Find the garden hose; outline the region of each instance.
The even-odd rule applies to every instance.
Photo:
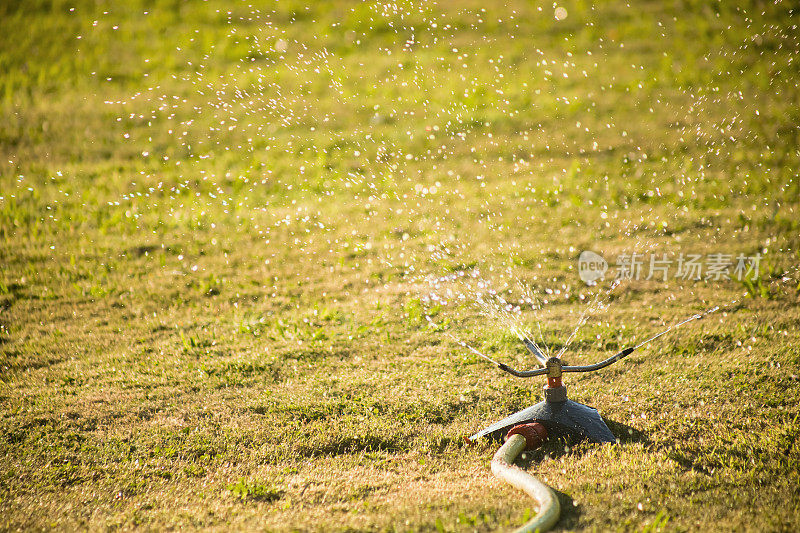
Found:
[[[547,434],[546,430],[542,424],[533,423],[517,425],[508,432],[505,442],[493,457],[491,464],[492,471],[496,477],[525,492],[537,502],[538,506],[537,514],[528,522],[516,530],[516,533],[540,531],[544,532],[553,527],[558,520],[560,513],[560,504],[554,492],[549,487],[527,472],[514,465],[514,461],[523,450],[535,448],[543,442]]]

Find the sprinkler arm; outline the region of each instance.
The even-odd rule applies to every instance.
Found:
[[[576,366],[561,366],[561,372],[587,372],[602,369],[616,362],[629,355],[634,351],[635,347],[630,347],[623,350],[609,358],[592,365]],[[503,363],[497,363],[500,369],[517,377],[530,377],[548,374],[548,368],[543,368],[532,370],[517,370]]]

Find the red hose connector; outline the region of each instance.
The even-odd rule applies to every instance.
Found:
[[[526,439],[526,449],[530,450],[538,447],[547,439],[547,430],[541,423],[537,422],[523,424],[517,425],[510,429],[506,435],[506,439],[515,434],[520,434]]]
[[[547,387],[550,388],[557,388],[563,386],[561,376],[553,377],[548,376],[547,379]]]

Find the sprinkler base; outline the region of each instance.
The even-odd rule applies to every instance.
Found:
[[[616,441],[614,436],[596,409],[570,400],[558,401],[550,401],[546,400],[511,415],[478,432],[468,439],[473,442],[479,438],[488,436],[493,439],[501,439],[509,429],[516,425],[535,421],[541,423],[551,435],[584,438],[594,442],[603,443]],[[546,396],[561,395],[558,393],[548,394],[545,388]]]

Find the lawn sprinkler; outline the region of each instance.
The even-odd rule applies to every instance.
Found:
[[[688,322],[699,319],[711,312],[716,311],[718,307],[690,317],[649,338],[635,346],[626,348],[611,357],[592,365],[576,366],[564,365],[559,357],[545,357],[534,342],[527,338],[522,339],[526,347],[536,358],[543,368],[521,371],[494,360],[472,349],[472,351],[493,363],[502,370],[514,376],[525,378],[543,375],[547,375],[547,383],[544,387],[544,400],[534,405],[513,414],[493,424],[471,436],[468,440],[474,442],[481,437],[500,439],[516,426],[535,422],[541,424],[549,435],[589,440],[598,443],[610,443],[616,441],[615,437],[603,420],[596,409],[568,399],[566,388],[562,382],[562,374],[572,372],[579,373],[600,370],[626,357],[636,350],[678,327]]]
[[[615,442],[614,436],[601,417],[596,409],[568,399],[566,387],[562,384],[562,374],[569,372],[590,372],[606,367],[620,360],[633,352],[635,348],[628,348],[605,360],[595,364],[586,366],[565,366],[559,357],[545,358],[527,338],[525,344],[536,357],[543,367],[535,370],[520,371],[501,363],[497,363],[499,368],[517,377],[530,377],[547,375],[547,382],[544,388],[544,400],[532,406],[517,412],[489,426],[468,438],[473,442],[482,437],[499,438],[515,426],[536,421],[545,427],[549,435],[576,438],[584,438],[596,443]]]
[[[596,443],[614,443],[616,439],[595,408],[567,399],[566,387],[562,384],[562,374],[573,372],[590,372],[604,368],[628,356],[637,349],[688,322],[699,319],[720,308],[716,307],[690,317],[647,339],[635,346],[626,348],[613,356],[592,365],[578,366],[564,365],[559,356],[546,358],[534,342],[523,336],[522,340],[527,348],[536,358],[543,368],[521,371],[496,361],[459,341],[461,345],[513,376],[525,378],[546,375],[548,380],[544,388],[544,400],[532,406],[517,412],[491,425],[468,438],[469,443],[484,437],[506,440],[492,458],[491,467],[495,476],[522,490],[534,499],[537,509],[536,515],[516,531],[523,532],[546,531],[556,524],[560,515],[560,503],[554,491],[534,476],[513,464],[518,455],[524,450],[539,447],[550,435],[589,440]]]

